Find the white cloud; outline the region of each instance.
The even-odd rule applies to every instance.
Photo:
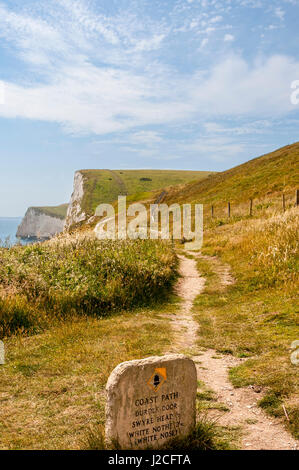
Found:
[[[199,156],[209,156],[209,158],[215,161],[220,162],[227,160],[227,158],[232,158],[239,155],[243,153],[246,144],[234,141],[232,138],[219,136],[214,137],[203,137],[195,140],[191,143],[187,143],[179,145],[177,149],[183,154],[190,152]]]
[[[233,56],[215,65],[209,72],[190,75],[188,79],[178,76],[173,77],[166,73],[162,81],[160,76],[144,77],[123,70],[101,69],[87,63],[77,66],[63,68],[53,81],[49,84],[27,87],[6,82],[6,103],[0,107],[0,115],[8,117],[21,117],[58,122],[71,132],[83,132],[99,134],[121,131],[144,125],[163,124],[204,116],[219,115],[245,115],[278,116],[288,112],[291,108],[289,97],[290,77],[299,77],[299,63],[282,56],[273,57],[264,62],[257,63],[252,68],[241,57]]]
[[[208,134],[228,134],[232,136],[248,135],[257,134],[264,134],[266,130],[271,128],[272,122],[268,120],[261,121],[256,121],[248,123],[244,125],[237,126],[231,125],[233,126],[225,126],[215,122],[209,122],[204,124],[204,128]]]
[[[162,142],[164,140],[163,139],[160,134],[154,131],[140,131],[128,136],[128,141],[129,141],[134,144],[142,144],[151,145]]]
[[[152,50],[157,49],[160,47],[161,43],[165,37],[165,34],[161,34],[159,35],[155,35],[152,37],[153,38],[140,40],[136,45],[135,49],[138,51],[148,51]]]
[[[211,20],[211,23],[215,23],[220,22],[223,18],[223,17],[219,15],[217,16],[216,16],[212,18],[211,18],[210,22]]]
[[[0,105],[4,104],[5,102],[5,85],[1,80],[0,82]]]
[[[290,77],[299,77],[299,63],[285,56],[274,56],[264,61],[257,61],[252,67],[242,58],[233,55],[216,65],[205,75],[199,75],[197,88],[193,82],[193,89],[191,93],[193,103],[198,103],[200,112],[207,116],[212,115],[226,116],[231,115],[242,115],[266,117],[283,115],[292,109],[289,103],[290,85]]]
[[[165,25],[163,20],[154,20],[139,16],[130,10],[119,12],[109,17],[99,13],[94,13],[83,0],[56,0],[55,6],[60,6],[60,10],[54,9],[53,2],[47,2],[47,21],[36,14],[11,12],[0,3],[0,35],[8,42],[14,44],[26,66],[26,83],[6,80],[6,102],[0,108],[0,116],[12,118],[18,117],[59,123],[69,132],[103,134],[122,132],[147,126],[209,120],[215,116],[258,116],[262,119],[271,116],[281,116],[291,111],[290,94],[290,82],[299,77],[299,62],[287,56],[273,56],[249,63],[239,55],[233,54],[223,58],[214,59],[211,64],[199,65],[195,71],[182,71],[163,60],[165,54],[169,52],[169,43],[175,34],[173,25]],[[194,55],[215,39],[222,16],[212,11],[209,17],[206,12],[205,29],[193,33],[189,38],[198,40]],[[159,134],[135,134],[135,141],[158,142]],[[231,43],[234,39],[233,34],[226,34],[223,39]],[[184,16],[179,26],[190,24]],[[181,17],[176,13],[174,24]]]
[[[285,15],[285,11],[281,8],[279,7],[277,8],[276,8],[274,12],[275,13],[275,17],[276,16],[281,20],[283,20]]]
[[[204,38],[201,42],[200,47],[202,49],[207,45],[209,41],[208,38]]]
[[[232,34],[225,34],[224,39],[225,42],[230,42],[234,41],[235,38],[234,37]]]
[[[79,68],[65,68],[61,76],[56,79],[55,83],[27,88],[6,83],[6,103],[1,107],[0,112],[3,116],[44,120],[61,123],[69,132],[83,132],[101,134],[119,131],[148,124],[170,122],[177,119],[178,115],[187,117],[190,112],[190,105],[182,102],[163,100],[164,90],[152,85],[150,80],[127,72],[108,69],[102,70],[87,64]],[[158,95],[160,99],[158,103],[152,102],[150,98],[157,99]]]

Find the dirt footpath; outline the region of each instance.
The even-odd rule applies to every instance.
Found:
[[[196,341],[200,333],[198,324],[194,320],[192,314],[193,303],[196,297],[204,291],[205,280],[198,272],[196,266],[196,259],[190,259],[184,256],[180,256],[180,278],[176,286],[176,293],[182,298],[182,305],[179,313],[171,316],[172,325],[175,332],[175,339],[170,352],[191,353],[197,368],[198,380],[205,383],[205,386],[215,392],[217,401],[226,405],[227,411],[217,415],[217,424],[224,426],[240,427],[242,432],[242,440],[241,449],[254,450],[292,450],[297,449],[298,442],[285,430],[280,420],[267,416],[257,403],[261,397],[260,389],[254,387],[234,388],[230,382],[228,376],[229,369],[241,363],[245,359],[239,359],[232,356],[222,355],[213,350],[199,351]],[[218,275],[223,289],[233,282],[229,267],[223,264],[217,259],[213,258],[212,267]]]

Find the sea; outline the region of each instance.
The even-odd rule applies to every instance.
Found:
[[[33,242],[31,240],[26,240],[20,239],[16,237],[17,229],[22,220],[22,217],[0,217],[0,247],[10,247],[14,245],[19,244],[25,245]]]

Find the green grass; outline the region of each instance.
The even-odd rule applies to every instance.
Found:
[[[223,450],[233,450],[237,448],[232,442],[234,439],[235,443],[238,438],[237,430],[226,427],[226,428],[217,425],[217,423],[207,419],[204,417],[200,417],[193,431],[188,435],[184,437],[179,437],[172,440],[161,446],[159,450],[180,451],[200,451]],[[121,447],[115,442],[108,445],[105,441],[104,427],[100,425],[90,429],[89,430],[86,437],[82,441],[82,450],[117,450]]]
[[[226,404],[219,402],[217,398],[217,394],[212,390],[207,387],[202,381],[198,381],[198,385],[197,398],[198,399],[197,406],[200,415],[202,415],[210,410],[217,410],[221,412],[226,412],[230,411]]]
[[[229,170],[219,173],[212,174],[202,181],[193,182],[188,184],[183,188],[175,189],[170,193],[165,202],[196,202],[206,204],[224,204],[228,201],[238,204],[251,198],[261,198],[268,194],[272,194],[284,191],[293,191],[298,188],[299,182],[298,162],[299,156],[299,143],[287,146],[266,155],[256,158]]]
[[[29,209],[33,209],[37,212],[54,217],[60,218],[61,219],[65,219],[67,211],[68,205],[69,204],[61,204],[63,205],[55,206],[33,207]]]
[[[84,180],[84,195],[81,206],[83,211],[90,216],[94,215],[96,207],[101,203],[112,203],[117,200],[119,195],[129,195],[131,201],[151,198],[151,192],[174,185],[180,185],[188,182],[203,179],[212,172],[196,171],[162,170],[81,170]]]
[[[170,244],[150,240],[122,241],[100,241],[94,238],[63,236],[52,241],[25,247],[18,246],[10,249],[0,249],[0,288],[2,292],[2,300],[0,300],[0,335],[4,336],[22,329],[26,331],[41,327],[46,318],[69,318],[78,314],[102,317],[113,311],[128,309],[158,301],[165,296],[176,277],[177,258]]]
[[[240,430],[226,427],[226,428],[219,426],[216,422],[206,418],[201,417],[192,433],[184,438],[179,438],[175,439],[162,448],[166,450],[179,451],[199,451],[222,450],[232,450],[236,449],[236,444],[238,441],[239,435],[239,431]]]

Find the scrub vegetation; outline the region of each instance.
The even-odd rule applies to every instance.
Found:
[[[91,236],[62,236],[57,239],[24,247],[20,246],[0,250],[0,286],[2,294],[0,298],[0,337],[4,337],[16,332],[33,332],[55,319],[66,319],[78,315],[86,315],[104,317],[110,312],[132,308],[158,301],[165,297],[176,277],[176,256],[170,244],[150,240],[100,241]]]

